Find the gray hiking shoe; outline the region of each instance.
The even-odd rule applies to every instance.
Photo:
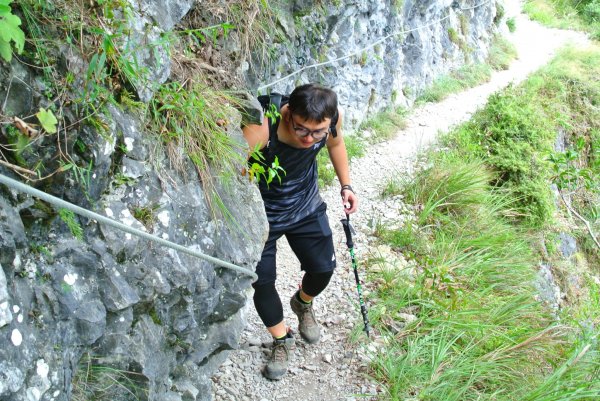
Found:
[[[304,304],[297,299],[295,293],[290,300],[290,305],[293,312],[298,316],[299,322],[299,331],[303,339],[307,342],[311,344],[317,343],[320,338],[320,327],[316,320],[312,303],[308,304]]]
[[[275,339],[273,343],[271,356],[269,358],[263,370],[263,375],[267,378],[273,380],[279,380],[287,371],[289,363],[291,349],[295,342],[294,338],[289,331],[287,335],[284,339]]]

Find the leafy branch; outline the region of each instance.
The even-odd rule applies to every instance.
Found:
[[[257,145],[250,154],[250,159],[256,160],[250,164],[250,166],[247,171],[250,181],[256,180],[258,183],[262,180],[266,181],[267,186],[277,177],[279,184],[281,184],[281,174],[286,175],[285,170],[281,167],[277,155],[271,164],[267,166],[266,160],[264,156]]]

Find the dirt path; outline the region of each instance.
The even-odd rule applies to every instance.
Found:
[[[365,375],[368,355],[378,347],[378,338],[368,343],[361,332],[358,342],[351,342],[349,338],[353,328],[363,326],[357,304],[356,289],[340,220],[343,216],[337,184],[321,192],[329,207],[328,214],[334,234],[338,261],[338,267],[329,287],[315,301],[316,318],[323,324],[321,343],[307,346],[296,334],[296,346],[288,373],[281,381],[270,381],[263,378],[260,371],[266,360],[266,351],[272,340],[262,325],[250,301],[246,309],[247,327],[242,337],[239,350],[233,352],[214,378],[213,395],[216,400],[288,401],[375,400],[382,389]],[[391,224],[411,212],[399,197],[383,200],[379,196],[381,188],[391,177],[411,174],[418,151],[431,144],[438,134],[469,118],[477,109],[484,105],[490,95],[512,82],[517,83],[525,79],[527,75],[547,63],[560,47],[569,42],[582,45],[587,42],[583,34],[543,28],[519,14],[520,6],[518,0],[507,0],[507,15],[515,15],[517,29],[510,39],[516,44],[519,56],[509,70],[495,73],[490,82],[452,96],[439,103],[425,105],[414,110],[408,119],[408,125],[395,139],[369,148],[366,155],[352,163],[353,186],[361,198],[360,212],[351,217],[357,233],[355,237],[357,257],[359,261],[370,255],[385,251],[374,247],[372,234],[374,223]],[[278,289],[282,299],[287,322],[295,331],[298,323],[289,306],[289,298],[298,287],[301,277],[299,265],[285,241],[280,241],[278,252]],[[390,260],[386,253],[387,263],[402,264],[407,263],[400,259]]]

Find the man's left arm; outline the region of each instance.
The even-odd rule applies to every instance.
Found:
[[[341,186],[341,190],[342,202],[346,213],[348,214],[356,212],[358,207],[358,198],[351,188],[351,182],[349,170],[349,166],[347,152],[342,133],[342,114],[340,109],[338,121],[336,126],[337,136],[330,135],[327,141],[327,145],[328,153]]]

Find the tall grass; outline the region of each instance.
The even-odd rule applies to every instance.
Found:
[[[600,398],[600,308],[598,286],[591,277],[587,284],[589,297],[581,296],[556,316],[538,298],[534,285],[537,263],[543,256],[537,253],[537,245],[557,209],[549,190],[553,177],[546,159],[553,150],[556,134],[560,129],[570,143],[580,138],[586,150],[583,158],[593,167],[600,113],[597,106],[600,102],[600,51],[594,48],[587,50],[565,49],[555,60],[524,83],[493,96],[486,107],[475,114],[472,120],[447,135],[442,141],[445,151],[428,155],[429,167],[419,172],[399,189],[396,182],[388,192],[403,195],[406,202],[414,206],[414,218],[398,230],[378,229],[379,238],[411,261],[410,267],[400,270],[393,266],[371,273],[371,279],[378,283],[371,310],[374,328],[384,337],[384,349],[375,356],[373,375],[383,383],[391,400],[525,400],[529,401],[596,400]]]
[[[119,367],[111,366],[102,362],[99,358],[93,356],[88,353],[82,357],[73,378],[72,385],[72,392],[71,396],[73,401],[138,401],[147,399],[148,392],[147,389],[147,378],[140,373],[125,370]]]
[[[379,143],[391,139],[401,130],[405,128],[406,124],[405,118],[406,116],[406,111],[402,108],[389,108],[375,115],[362,123],[358,129],[359,133],[359,136],[364,135],[364,131],[369,131],[369,136],[365,138],[365,141],[371,143]]]
[[[600,113],[594,104],[600,101],[600,84],[595,77],[600,73],[600,53],[596,50],[578,50],[567,48],[554,60],[527,80],[523,85],[512,87],[491,97],[485,108],[476,113],[472,119],[458,128],[453,134],[442,141],[449,146],[455,147],[467,158],[474,156],[484,158],[495,174],[494,185],[499,190],[508,191],[516,200],[514,218],[538,227],[549,223],[554,205],[549,184],[553,174],[547,160],[554,149],[556,135],[559,130],[565,133],[567,138],[592,138],[591,132],[600,125]]]
[[[172,82],[160,86],[148,108],[148,123],[152,131],[160,137],[172,166],[180,172],[185,173],[187,160],[191,160],[203,185],[207,201],[213,214],[218,217],[224,217],[230,220],[230,214],[224,205],[217,188],[226,185],[245,163],[246,152],[244,143],[236,142],[229,132],[227,124],[235,99],[223,91],[213,90],[204,84],[198,83],[186,87],[176,82]]]
[[[511,225],[504,216],[514,203],[513,199],[494,191],[488,184],[491,174],[481,161],[465,162],[458,153],[434,156],[433,167],[419,173],[405,189],[406,200],[417,205],[416,227],[381,234],[385,241],[416,261],[419,267],[417,274],[412,276],[399,271],[389,270],[379,277],[383,282],[378,289],[376,309],[373,313],[375,325],[387,338],[386,351],[377,355],[374,366],[375,376],[384,382],[391,400],[543,400],[544,389],[553,382],[557,400],[600,391],[600,383],[581,379],[597,377],[598,370],[594,361],[599,351],[597,343],[588,342],[586,353],[582,353],[582,348],[564,349],[562,343],[568,339],[565,329],[553,321],[550,314],[535,298],[533,283],[535,260],[530,248],[528,234]],[[413,314],[418,319],[398,332],[389,321],[399,321],[403,313]],[[552,371],[554,365],[562,366],[565,373],[554,379],[546,373]],[[563,380],[567,375],[573,376],[568,385]]]

